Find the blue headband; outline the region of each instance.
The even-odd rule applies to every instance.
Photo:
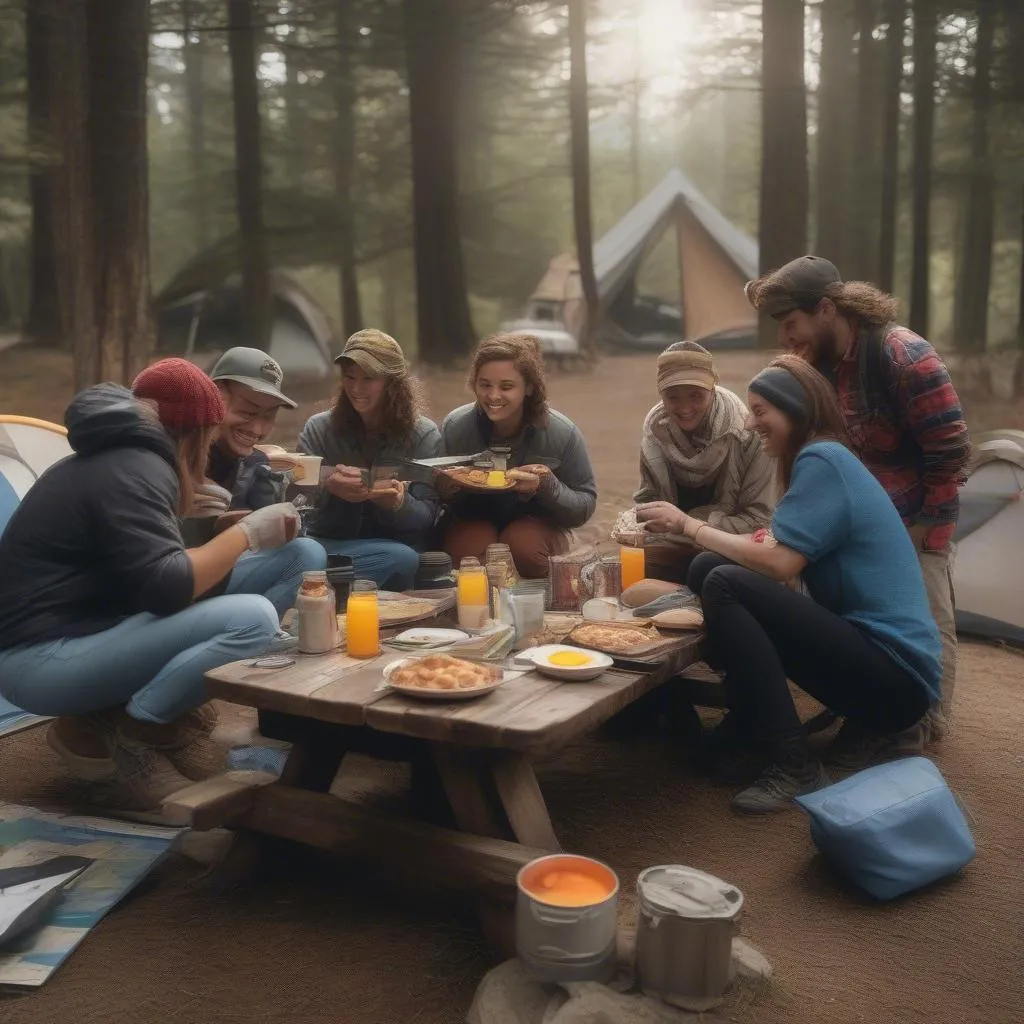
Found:
[[[795,419],[805,421],[810,418],[810,408],[809,397],[804,387],[795,375],[780,366],[769,366],[758,374],[749,384],[749,389]]]

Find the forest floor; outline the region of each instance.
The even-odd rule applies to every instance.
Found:
[[[978,644],[963,644],[953,734],[934,756],[973,820],[979,855],[963,877],[885,905],[874,904],[840,883],[814,853],[804,816],[797,811],[757,821],[736,818],[728,810],[729,793],[690,773],[680,744],[667,735],[592,736],[537,769],[565,848],[603,858],[619,872],[629,902],[637,872],[647,865],[679,861],[709,870],[737,884],[746,894],[742,933],[774,963],[773,982],[728,1007],[727,1017],[745,1024],[854,1024],[858,1021],[987,1024],[1024,1018],[1019,956],[1024,924],[1020,895],[1024,776],[1024,658],[1013,652]],[[5,1024],[67,1020],[80,1024],[237,1021],[384,1024],[453,1024],[463,1020],[477,983],[493,961],[465,908],[443,897],[419,898],[368,882],[358,867],[295,853],[266,877],[242,888],[224,889],[206,869],[180,856],[165,863],[100,925],[43,990],[0,1005]],[[636,486],[639,427],[655,396],[651,356],[604,357],[593,373],[552,373],[549,397],[582,428],[597,472],[600,500],[591,532],[601,538]],[[70,393],[70,366],[63,355],[15,349],[0,353],[0,410],[60,420]],[[40,729],[5,739],[0,754],[0,799],[36,804],[60,799],[64,783]],[[349,787],[394,794],[407,782],[402,769],[355,758]],[[433,414],[437,418],[467,398],[461,373],[430,373],[426,379]],[[972,429],[1024,426],[1024,412],[1007,404],[966,402]],[[321,385],[290,388],[304,406],[280,424],[275,440],[288,444],[307,415],[329,399]],[[718,360],[724,384],[740,391],[765,360],[760,353],[735,353]]]

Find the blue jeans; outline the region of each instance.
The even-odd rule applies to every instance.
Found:
[[[0,693],[19,708],[43,716],[80,715],[126,704],[128,714],[143,721],[167,724],[206,701],[203,676],[209,670],[242,658],[255,656],[265,650],[279,627],[279,616],[265,596],[240,594],[218,597],[193,605],[181,612],[162,617],[147,613],[137,614],[104,631],[83,637],[62,639],[0,651]]]
[[[243,555],[236,564],[231,574],[225,593],[230,595],[237,594],[262,594],[276,607],[279,616],[292,607],[304,572],[326,569],[326,553],[320,544],[310,538],[298,538],[281,547]]]
[[[280,548],[244,555],[234,566],[225,595],[202,601],[177,614],[161,617],[146,613],[135,615],[111,628],[89,636],[62,639],[0,652],[0,693],[18,707],[35,714],[50,716],[85,714],[125,704],[131,717],[157,723],[170,722],[205,701],[204,674],[210,669],[264,652],[277,631],[281,614],[292,606],[303,572],[326,567],[326,555],[320,544],[299,538]]]
[[[328,555],[347,555],[352,558],[356,578],[374,580],[380,588],[401,591],[412,588],[419,563],[419,553],[412,548],[400,542],[382,539],[366,539],[344,540],[321,537],[313,537],[315,541],[322,545]]]

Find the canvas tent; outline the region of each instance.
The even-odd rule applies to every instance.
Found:
[[[71,453],[64,427],[46,421],[20,416],[0,414],[0,534],[4,529],[9,519],[28,490],[40,475],[53,464]]]
[[[960,518],[954,540],[957,545],[954,572],[957,629],[959,633],[997,639],[1024,645],[1024,462],[1024,431],[997,431],[975,438],[975,452],[968,481],[962,490]]]
[[[604,317],[598,332],[604,341],[629,347],[661,347],[681,337],[700,341],[713,348],[755,344],[756,318],[743,293],[743,284],[758,274],[758,250],[755,241],[729,221],[679,169],[674,169],[594,245],[595,274]],[[526,319],[515,324],[522,330],[530,323],[559,325],[575,338],[581,328],[584,310],[578,262],[573,252],[556,255],[531,297]],[[636,296],[636,277],[643,262],[670,227],[674,229],[679,260],[681,312],[665,306],[648,308]]]
[[[241,304],[240,280],[236,274],[215,286],[163,293],[156,301],[159,321],[158,349],[164,353],[179,353],[194,359],[198,353],[221,352],[233,346],[251,344],[245,336]],[[334,332],[327,314],[311,295],[289,274],[276,269],[270,276],[273,305],[273,316],[269,352],[279,362],[287,376],[323,378],[331,375]]]

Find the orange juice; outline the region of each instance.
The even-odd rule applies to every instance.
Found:
[[[375,591],[364,592],[353,590],[348,597],[346,611],[346,652],[353,657],[375,657],[381,652],[377,595]]]
[[[622,547],[620,551],[621,571],[621,586],[623,590],[645,578],[645,556],[643,547]]]
[[[459,625],[464,628],[482,628],[486,626],[489,615],[489,580],[484,569],[476,558],[469,557],[462,559],[457,576],[457,604]]]

